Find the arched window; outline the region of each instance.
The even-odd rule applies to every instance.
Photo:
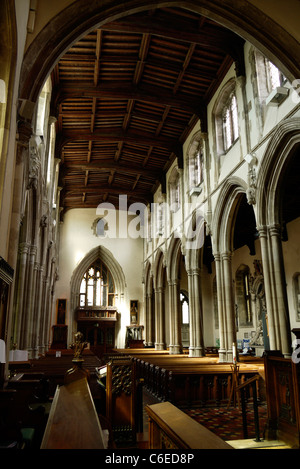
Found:
[[[189,184],[191,189],[195,188],[200,186],[203,181],[203,158],[204,160],[203,151],[203,144],[202,139],[199,143],[197,148],[194,154],[190,156],[189,161]]]
[[[239,136],[238,121],[237,102],[235,94],[231,93],[228,100],[223,109],[223,132],[224,150],[226,151],[232,146]]]
[[[179,209],[180,205],[180,175],[177,169],[178,168],[174,168],[171,174],[169,181],[170,201],[170,208],[172,212],[176,212]]]
[[[104,263],[99,260],[90,266],[83,276],[80,287],[80,307],[91,306],[114,306],[115,291],[114,282],[111,274]]]
[[[268,59],[259,51],[255,48],[253,48],[250,57],[250,61],[252,69],[252,81],[255,101],[257,109],[257,113],[262,126],[264,122],[264,114],[263,110],[265,105],[278,106],[288,95],[288,90],[285,86],[286,78],[280,70]]]
[[[266,74],[266,80],[269,93],[278,87],[281,87],[286,79],[285,78],[281,71],[271,62],[267,60],[266,60],[265,64]]]
[[[237,140],[239,136],[238,115],[238,110],[236,94],[235,93],[236,81],[233,77],[225,84],[216,100],[213,111],[214,126],[213,127],[215,143],[218,156],[226,153]]]

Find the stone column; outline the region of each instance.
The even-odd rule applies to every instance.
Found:
[[[232,344],[236,342],[236,337],[235,314],[235,309],[233,297],[233,284],[232,280],[231,259],[231,252],[227,252],[222,254],[223,269],[224,275],[225,306],[226,316],[226,332],[227,338],[226,342],[227,352],[227,361],[231,362],[233,358]]]
[[[171,292],[172,302],[171,300],[172,307],[170,316],[172,336],[173,340],[173,345],[172,349],[169,353],[178,354],[182,352],[181,328],[180,320],[181,322],[179,303],[179,280],[175,280],[171,282]]]
[[[201,289],[200,285],[201,273],[200,269],[194,269],[193,272],[194,297],[194,309],[195,327],[195,331],[194,335],[195,337],[195,341],[194,356],[201,357],[205,355],[204,347],[203,332],[203,323],[202,300]]]
[[[264,282],[267,313],[270,349],[273,350],[277,350],[278,345],[277,344],[274,316],[273,297],[271,276],[270,267],[270,261],[268,241],[268,231],[266,225],[257,227],[259,234],[261,246],[262,261]]]
[[[26,279],[26,293],[24,299],[24,311],[22,319],[22,337],[20,343],[20,349],[28,350],[29,354],[29,358],[32,358],[32,346],[33,314],[34,297],[35,291],[34,275],[35,261],[37,250],[36,246],[30,246],[28,254],[27,270]]]
[[[174,323],[174,317],[173,313],[174,311],[174,299],[173,294],[172,281],[168,280],[169,300],[169,353],[172,355],[175,342]]]
[[[282,249],[281,234],[281,227],[278,225],[273,225],[269,227],[273,263],[276,298],[277,310],[278,328],[280,343],[280,351],[288,358],[291,354],[291,342],[289,317],[285,274]]]
[[[16,280],[15,294],[16,300],[14,304],[14,313],[13,324],[11,332],[12,339],[14,343],[16,343],[19,348],[21,341],[20,333],[21,335],[21,324],[23,319],[24,309],[25,285],[26,283],[27,271],[28,255],[30,246],[26,243],[22,243],[19,247],[19,264],[18,277]]]
[[[194,288],[193,275],[193,271],[191,270],[187,270],[188,282],[188,287],[189,309],[189,342],[190,340],[189,349],[189,356],[191,357],[195,356],[196,340],[195,333],[196,335],[195,313],[195,307],[194,305],[195,301]]]
[[[164,338],[163,340],[164,334],[163,309],[163,289],[164,288],[160,287],[155,290],[155,304],[156,308],[155,309],[156,314],[155,321],[155,349],[158,350],[163,350],[165,349]]]
[[[224,303],[225,299],[224,298],[222,284],[222,270],[221,257],[219,253],[215,253],[214,256],[215,260],[216,272],[217,298],[218,306],[219,328],[220,339],[219,358],[219,362],[226,362],[226,345],[225,326],[224,307],[225,309]]]
[[[152,323],[154,319],[152,316],[152,294],[147,292],[146,297],[146,323],[145,340],[146,344],[150,347],[153,347],[152,326]]]

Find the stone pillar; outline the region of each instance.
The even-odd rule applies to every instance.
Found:
[[[203,332],[203,322],[202,301],[201,288],[200,283],[201,277],[201,273],[200,269],[194,269],[193,271],[194,301],[194,309],[195,327],[195,331],[194,335],[195,337],[195,341],[194,356],[201,357],[205,355],[204,347]]]
[[[275,290],[274,290],[272,274],[271,263],[270,249],[269,245],[268,230],[266,226],[259,226],[258,229],[260,238],[263,269],[264,283],[265,288],[266,308],[269,337],[270,349],[273,350],[279,350],[279,341],[277,335],[276,316],[274,299],[275,301]]]
[[[12,328],[11,333],[13,343],[16,343],[19,348],[21,341],[21,336],[20,338],[21,331],[21,327],[22,319],[24,312],[24,306],[25,288],[27,273],[27,269],[28,255],[30,246],[26,243],[22,243],[19,247],[19,268],[18,277],[16,280],[16,285],[15,290],[16,300],[14,304],[14,315]]]
[[[195,332],[196,334],[195,313],[195,304],[194,306],[195,300],[194,290],[193,275],[193,271],[191,270],[187,270],[188,282],[188,286],[189,308],[189,339],[190,343],[189,348],[189,356],[191,357],[195,356],[196,341]]]
[[[291,342],[289,317],[285,275],[283,259],[281,236],[281,227],[278,225],[269,226],[270,240],[272,254],[274,277],[276,295],[277,317],[277,325],[279,336],[281,352],[288,358],[291,354]]]
[[[235,307],[233,297],[233,284],[232,280],[231,259],[231,252],[227,252],[222,254],[222,258],[224,277],[225,306],[226,316],[226,333],[227,341],[226,339],[227,355],[227,361],[232,362],[233,356],[232,344],[236,342],[236,337],[235,314]]]
[[[220,339],[219,358],[219,362],[226,362],[227,358],[226,349],[225,322],[225,305],[224,301],[225,301],[223,292],[222,281],[222,270],[221,257],[219,253],[215,253],[214,256],[215,260],[216,272],[217,298],[218,306],[219,328]]]
[[[154,344],[152,334],[152,323],[154,322],[154,318],[152,316],[152,294],[147,292],[146,297],[146,323],[145,340],[146,344],[150,347],[153,347]]]
[[[20,343],[20,349],[28,350],[29,358],[33,358],[32,355],[32,347],[33,315],[33,311],[35,288],[35,279],[34,277],[35,261],[37,250],[36,246],[30,246],[28,254],[27,270],[26,281],[26,293],[24,297],[24,305],[22,321],[22,337]]]
[[[190,339],[189,356],[194,357],[200,357],[205,355],[204,349],[203,330],[202,298],[201,292],[200,279],[201,273],[200,269],[194,269],[187,272],[188,276],[189,300],[189,315],[190,319],[189,323],[190,327]]]
[[[170,353],[174,354],[178,354],[182,352],[181,328],[180,320],[181,322],[179,303],[179,280],[174,280],[170,282],[171,303],[170,314],[170,329],[172,340],[172,349],[170,348]]]
[[[163,293],[164,291],[162,287],[160,287],[155,290],[155,311],[156,315],[155,320],[155,349],[158,350],[164,350],[165,348],[164,339],[164,332],[163,309]]]
[[[172,281],[168,280],[169,300],[169,353],[173,355],[173,350],[175,342],[174,323],[174,313],[173,315],[174,309],[174,299],[173,294]]]

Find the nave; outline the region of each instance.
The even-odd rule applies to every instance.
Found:
[[[289,435],[290,428],[276,434],[272,428],[272,420],[269,406],[274,406],[272,393],[266,392],[266,374],[273,373],[269,362],[273,360],[287,361],[277,356],[267,358],[241,357],[237,364],[221,364],[214,353],[202,358],[191,358],[183,354],[171,355],[166,351],[156,351],[152,349],[120,349],[101,359],[88,350],[81,349],[81,354],[77,356],[72,348],[59,354],[50,352],[43,358],[26,362],[15,362],[11,364],[11,377],[6,392],[0,392],[1,408],[10,415],[9,424],[1,433],[1,446],[38,449],[135,449],[215,449],[228,447],[232,449],[267,448],[285,449],[294,447]],[[90,402],[85,404],[86,394],[81,387],[88,389]],[[241,394],[236,387],[246,390]]]

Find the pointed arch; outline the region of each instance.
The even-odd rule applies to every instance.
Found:
[[[102,246],[98,246],[90,251],[78,265],[75,269],[72,275],[70,284],[71,294],[71,315],[74,316],[74,313],[79,304],[79,296],[81,280],[84,274],[90,265],[98,259],[100,259],[107,267],[111,273],[114,281],[116,297],[119,302],[124,297],[126,286],[125,276],[120,264],[116,260],[111,252],[106,248]]]
[[[35,102],[45,80],[59,58],[77,39],[97,26],[113,19],[117,19],[137,12],[153,8],[153,2],[145,0],[138,2],[134,0],[127,0],[121,3],[114,0],[109,0],[100,3],[96,0],[91,0],[87,5],[85,0],[78,0],[60,11],[54,18],[50,18],[47,24],[38,34],[27,50],[21,71],[20,98],[27,99]],[[222,0],[211,2],[195,0],[185,0],[180,2],[172,0],[168,2],[169,6],[186,8],[204,15],[220,23],[238,34],[258,48],[281,69],[287,78],[291,80],[299,77],[300,49],[299,44],[295,38],[263,11],[245,0],[241,0],[229,9],[227,3]],[[155,4],[157,8],[166,6],[162,1]]]
[[[245,181],[237,177],[232,177],[227,179],[219,195],[212,222],[213,246],[213,252],[221,252],[232,251],[233,238],[232,234],[236,209],[240,200],[240,196],[246,193],[247,185]]]
[[[264,154],[257,178],[257,205],[258,209],[257,217],[258,225],[261,226],[280,224],[280,209],[279,211],[281,193],[280,189],[280,185],[286,173],[286,169],[290,161],[293,157],[295,149],[300,146],[300,118],[290,118],[280,123],[274,130],[274,133]]]
[[[158,248],[156,255],[153,266],[154,287],[157,288],[163,287],[164,279],[164,278],[165,256],[162,250]]]
[[[178,279],[179,271],[179,267],[182,254],[182,244],[180,238],[173,236],[171,240],[168,248],[167,259],[167,270],[168,280],[176,280]]]

